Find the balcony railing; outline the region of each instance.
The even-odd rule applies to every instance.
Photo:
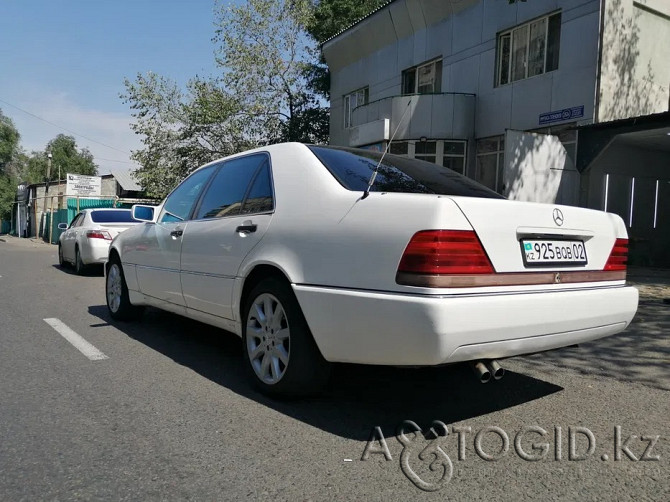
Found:
[[[395,96],[374,101],[352,110],[352,127],[350,131],[350,146],[358,146],[388,140],[398,128],[394,139],[443,138],[467,139],[473,137],[475,120],[475,94],[442,93],[440,94],[422,94]]]

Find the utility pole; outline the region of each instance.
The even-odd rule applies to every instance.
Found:
[[[51,168],[52,156],[51,152],[47,152],[47,167],[46,180],[45,189],[44,208],[45,222],[46,224],[47,201],[48,192],[51,173]],[[53,222],[51,220],[51,226],[53,226]],[[53,213],[50,218],[53,219]],[[46,227],[44,233],[46,236]]]
[[[47,162],[46,182],[46,186],[48,192],[49,181],[50,181],[51,170],[52,154],[49,152],[47,152],[47,157],[48,163]]]

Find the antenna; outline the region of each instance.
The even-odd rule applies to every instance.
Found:
[[[361,198],[361,200],[365,199],[369,194],[371,188],[374,183],[380,166],[384,158],[388,151],[393,140],[409,109],[412,100],[411,96],[407,104],[402,116],[395,129],[393,134],[390,139],[369,181],[368,185]]]

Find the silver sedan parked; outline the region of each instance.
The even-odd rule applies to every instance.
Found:
[[[107,260],[109,246],[112,240],[117,234],[138,223],[133,217],[129,209],[104,208],[106,209],[86,209],[81,211],[73,220],[69,226],[64,223],[58,224],[59,229],[66,230],[60,235],[58,247],[59,263],[62,266],[69,262],[74,265],[77,274],[81,274],[87,265],[102,264]]]

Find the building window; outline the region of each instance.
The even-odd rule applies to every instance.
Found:
[[[408,141],[396,141],[392,142],[389,149],[389,153],[396,155],[427,161],[454,170],[460,174],[464,174],[464,170],[466,154],[466,142],[462,140],[412,140]]]
[[[497,50],[497,85],[502,85],[558,69],[560,38],[561,16],[560,12],[543,17],[501,33],[498,37]]]
[[[465,153],[466,141],[444,141],[443,150],[442,165],[464,175],[465,173]]]
[[[369,87],[365,87],[357,90],[344,96],[344,127],[349,129],[352,125],[352,115],[354,108],[367,104],[369,99]]]
[[[476,140],[476,170],[475,177],[478,182],[499,193],[503,192],[503,183],[502,176],[504,161],[504,136]]]
[[[402,95],[415,94],[428,94],[441,92],[442,71],[442,59],[431,61],[431,62],[408,69],[402,72]]]
[[[423,160],[432,163],[436,163],[436,159],[437,141],[429,141],[419,141],[415,142],[414,158],[419,160]]]

